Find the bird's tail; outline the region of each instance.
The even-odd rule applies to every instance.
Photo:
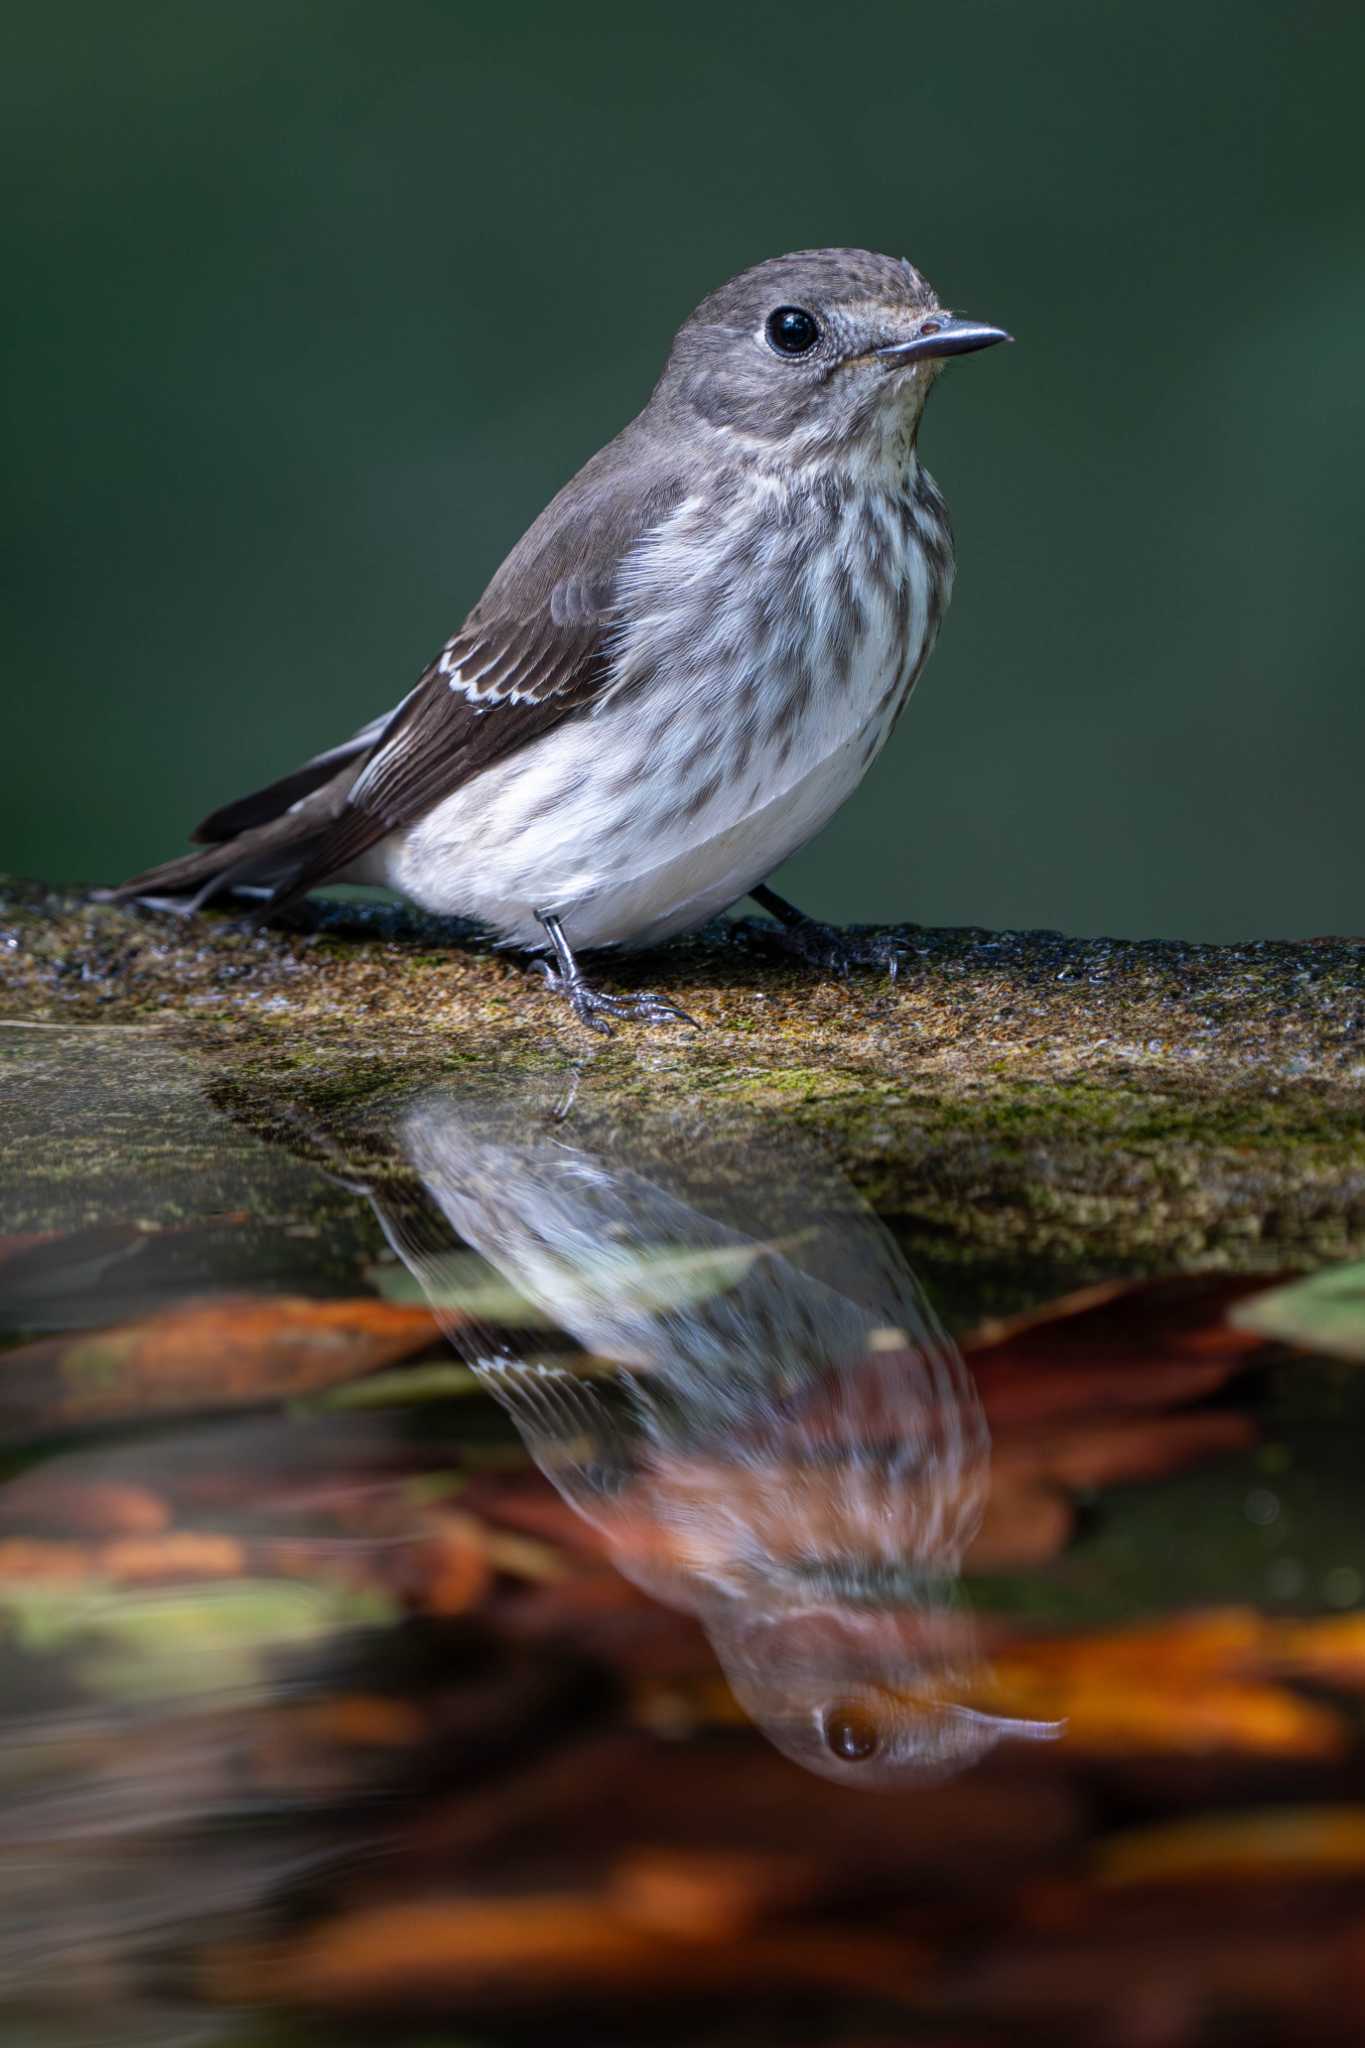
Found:
[[[136,899],[189,914],[201,909],[219,894],[241,892],[269,899],[288,896],[331,819],[287,817],[251,828],[218,843],[148,869],[115,887],[94,892],[100,901],[122,902]]]
[[[193,837],[204,844],[201,849],[148,869],[116,887],[95,892],[98,900],[119,902],[135,899],[187,913],[197,911],[218,895],[241,892],[276,902],[292,896],[299,880],[316,865],[315,857],[343,807],[352,782],[381,722],[377,721],[342,745],[314,759],[278,781],[217,810],[198,827]],[[314,872],[306,887],[326,877]]]

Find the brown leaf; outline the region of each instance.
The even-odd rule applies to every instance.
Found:
[[[1249,1416],[1223,1410],[1156,1417],[1134,1414],[1107,1422],[1058,1424],[1033,1431],[1013,1431],[997,1443],[993,1464],[993,1487],[1032,1480],[1075,1491],[1163,1477],[1201,1461],[1248,1448],[1256,1439],[1255,1423]]]
[[[1082,1288],[1013,1316],[989,1319],[964,1341],[973,1354],[1007,1346],[1019,1353],[1033,1346],[1051,1354],[1085,1352],[1116,1346],[1121,1350],[1160,1348],[1159,1339],[1176,1340],[1186,1349],[1239,1351],[1246,1348],[1246,1336],[1229,1325],[1226,1314],[1231,1304],[1276,1285],[1285,1275],[1178,1274],[1152,1279],[1106,1281]]]
[[[39,1469],[21,1474],[0,1489],[0,1526],[80,1537],[144,1536],[159,1534],[168,1527],[172,1514],[167,1502],[143,1485],[93,1477],[80,1479]]]
[[[141,1585],[241,1577],[248,1565],[243,1546],[232,1536],[200,1531],[174,1530],[157,1535],[120,1537],[98,1545],[14,1538],[0,1543],[0,1581],[16,1584],[62,1581],[70,1583],[88,1579],[108,1583]]]
[[[430,1733],[425,1713],[416,1704],[395,1696],[376,1694],[346,1694],[271,1708],[252,1725],[251,1770],[253,1781],[261,1788],[296,1800],[303,1796],[354,1793],[361,1780],[390,1777],[397,1757],[417,1747]]]
[[[964,1343],[991,1426],[997,1432],[1018,1424],[1174,1405],[1202,1398],[1221,1387],[1262,1344],[1257,1336],[1231,1328],[1224,1318],[1229,1304],[1268,1282],[1243,1276],[1177,1276],[1156,1282],[1110,1283],[1071,1295],[1029,1314],[984,1326]]]
[[[982,1524],[966,1555],[965,1567],[969,1574],[1024,1569],[1045,1564],[1065,1549],[1074,1525],[1074,1512],[1062,1492],[1045,1480],[997,1469]]]
[[[866,1796],[799,1770],[748,1729],[734,1727],[712,1740],[681,1744],[634,1729],[612,1728],[561,1744],[552,1752],[530,1757],[515,1777],[462,1788],[456,1796],[429,1800],[409,1844],[415,1867],[437,1885],[457,1881],[481,1892],[538,1887],[555,1844],[564,1844],[585,1881],[607,1884],[620,1865],[639,1855],[795,1859],[826,1901],[904,1893],[906,1886],[976,1894],[1018,1882],[1074,1844],[1082,1824],[1076,1795],[1061,1774],[985,1769],[941,1784],[916,1783]]]
[[[258,2000],[331,2009],[465,2004],[534,2007],[575,1999],[607,2000],[640,1993],[703,1994],[806,1983],[897,1999],[911,1996],[924,1975],[923,1949],[900,1936],[815,1928],[779,1933],[749,1933],[738,1942],[729,1927],[686,1937],[633,1923],[614,1908],[611,1898],[591,1893],[549,1893],[497,1898],[463,1896],[413,1899],[355,1909],[287,1944],[263,1951],[227,1950],[209,1961],[204,1988],[212,1999],[236,2004]]]
[[[429,1346],[439,1334],[429,1311],[366,1298],[322,1301],[299,1297],[203,1297],[103,1331],[46,1340],[11,1351],[0,1358],[0,1424],[12,1431],[65,1422],[97,1422],[139,1415],[214,1409],[294,1398],[379,1369]]]

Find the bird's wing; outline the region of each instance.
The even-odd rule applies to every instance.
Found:
[[[285,893],[298,897],[344,867],[387,834],[415,821],[471,779],[526,746],[567,717],[593,709],[611,683],[619,571],[631,548],[664,518],[681,492],[656,477],[646,483],[626,458],[625,435],[586,466],[546,510],[502,566],[471,614],[381,730],[338,813]]]

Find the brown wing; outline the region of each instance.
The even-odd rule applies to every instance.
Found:
[[[277,901],[301,895],[344,867],[389,833],[416,820],[472,778],[523,748],[566,718],[585,714],[598,702],[610,679],[617,576],[622,560],[636,540],[660,520],[681,492],[656,477],[649,488],[627,462],[629,429],[559,494],[509,557],[466,622],[387,723],[350,789],[343,808],[312,849],[307,863]]]
[[[608,603],[602,610],[560,625],[546,609],[532,619],[473,620],[447,645],[418,690],[387,727],[351,792],[351,804],[380,818],[386,830],[416,818],[464,782],[576,711],[590,707],[605,685],[611,664],[605,642],[614,618]]]
[[[531,621],[501,621],[477,628],[469,625],[447,646],[385,728],[352,787],[344,806],[287,892],[289,898],[305,893],[393,831],[415,820],[475,776],[536,739],[565,718],[590,707],[605,684],[611,663],[604,644],[610,618],[565,633],[547,617]]]

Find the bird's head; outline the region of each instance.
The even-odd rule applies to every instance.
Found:
[[[748,445],[799,463],[912,442],[927,392],[946,359],[1011,339],[1003,330],[950,313],[910,262],[862,250],[824,249],[776,257],[738,275],[707,297],[680,329],[654,401],[670,411],[690,410]]]

